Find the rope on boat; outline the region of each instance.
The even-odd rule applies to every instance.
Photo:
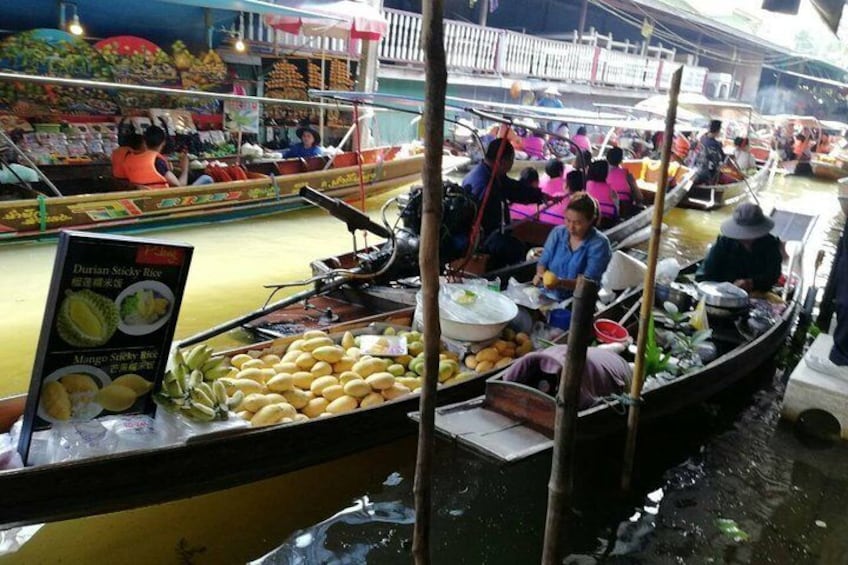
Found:
[[[630,406],[641,405],[643,401],[642,397],[635,398],[628,394],[621,393],[623,394],[611,394],[600,399],[602,403],[614,410],[617,413],[621,415],[626,415]]]

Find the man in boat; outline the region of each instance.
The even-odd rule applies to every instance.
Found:
[[[617,352],[597,347],[588,347],[585,364],[581,377],[578,406],[579,410],[584,410],[594,405],[603,397],[621,393],[632,377],[632,368]],[[543,350],[525,355],[515,361],[503,376],[503,380],[521,383],[538,389],[553,396],[557,393],[561,370],[566,360],[568,345],[556,345]]]
[[[168,161],[161,153],[167,141],[165,131],[157,126],[150,126],[145,130],[144,139],[145,150],[137,153],[133,152],[127,154],[124,160],[124,168],[129,182],[149,189],[188,186],[189,162],[188,153],[181,153],[179,165],[180,171],[179,178],[174,174]],[[196,185],[212,184],[213,180],[209,175],[202,175],[191,184]]]
[[[725,155],[721,144],[718,140],[721,131],[722,123],[720,120],[711,120],[708,132],[700,138],[696,153],[694,164],[698,171],[694,183],[697,185],[705,185],[716,184],[719,178],[721,166],[725,159]]]
[[[538,188],[526,185],[507,176],[514,163],[515,151],[511,143],[503,138],[497,138],[488,145],[484,160],[475,166],[462,181],[462,186],[476,201],[480,207],[486,199],[481,220],[481,250],[490,255],[487,269],[491,270],[523,261],[526,255],[526,245],[509,233],[506,229],[510,222],[509,203],[524,203],[522,204],[554,202],[557,198],[546,195]]]
[[[113,177],[118,180],[122,180],[126,181],[128,179],[125,167],[125,160],[127,156],[132,153],[139,153],[143,152],[145,148],[144,139],[142,135],[134,132],[127,135],[122,146],[121,145],[112,152],[111,161]]]
[[[713,245],[696,273],[696,280],[703,281],[730,282],[746,291],[770,291],[780,277],[783,258],[780,240],[769,233],[774,226],[774,221],[765,216],[760,206],[753,203],[742,203],[735,209],[731,218],[722,223],[720,228],[721,234]]]
[[[321,140],[320,133],[313,127],[307,123],[296,129],[296,135],[301,141],[290,146],[283,156],[285,158],[304,158],[317,157],[323,155],[323,149],[320,144]]]
[[[551,86],[543,90],[543,95],[537,102],[537,106],[544,108],[560,109],[564,108],[564,105],[560,98],[560,93],[555,87]],[[557,121],[551,120],[546,123],[546,129],[551,132],[556,132],[559,125]]]

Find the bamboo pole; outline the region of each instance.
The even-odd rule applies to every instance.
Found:
[[[422,28],[425,59],[425,100],[424,113],[426,158],[422,174],[423,187],[422,222],[419,257],[420,268],[425,349],[425,379],[420,398],[420,419],[414,487],[415,517],[412,552],[416,564],[425,565],[430,563],[430,533],[432,502],[431,498],[435,411],[437,389],[440,333],[438,297],[439,283],[439,235],[442,213],[442,152],[444,132],[445,102],[447,78],[443,22],[444,0],[422,2]]]
[[[662,233],[662,224],[666,186],[668,181],[668,171],[682,75],[682,66],[672,76],[661,161],[660,177],[654,203],[654,210],[646,271],[644,279],[642,303],[640,315],[634,373],[631,385],[630,396],[631,402],[629,409],[621,484],[624,491],[629,490],[631,484],[640,411],[639,401],[645,377],[644,357],[645,353],[649,320],[652,314],[654,299],[654,285],[659,246]]]
[[[560,375],[560,382],[556,400],[555,430],[551,473],[548,485],[548,501],[542,559],[543,565],[551,565],[561,562],[560,553],[560,533],[563,513],[571,499],[573,482],[574,450],[580,386],[588,347],[592,336],[591,325],[598,289],[598,283],[579,277],[574,294],[573,311],[569,333],[566,360]]]

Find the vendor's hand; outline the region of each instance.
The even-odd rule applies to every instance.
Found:
[[[543,277],[542,274],[535,274],[532,280],[532,285],[535,286],[539,286],[542,282]]]
[[[752,279],[736,279],[733,284],[738,287],[744,289],[742,290],[751,291],[753,288],[753,283]]]
[[[180,170],[185,170],[188,168],[189,164],[189,156],[187,152],[181,152],[179,160],[179,164]]]
[[[561,202],[564,200],[564,196],[547,196],[546,200],[548,204],[556,204]]]

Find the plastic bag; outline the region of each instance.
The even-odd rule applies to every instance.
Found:
[[[545,299],[540,288],[536,287],[531,284],[518,282],[515,278],[510,278],[506,289],[503,294],[513,300],[516,304],[531,309],[539,309],[544,303],[549,301]]]
[[[668,286],[677,278],[680,272],[681,268],[676,259],[672,258],[668,258],[660,261],[656,267],[656,283]]]
[[[441,318],[456,322],[472,324],[495,324],[507,322],[513,319],[517,313],[517,307],[513,301],[500,293],[492,291],[482,285],[450,284],[443,284],[440,288],[438,299]],[[422,295],[419,291],[417,295],[417,306],[421,307]]]
[[[709,329],[708,317],[706,311],[706,307],[705,298],[702,297],[698,303],[693,313],[690,318],[690,325],[696,330],[705,330]]]

